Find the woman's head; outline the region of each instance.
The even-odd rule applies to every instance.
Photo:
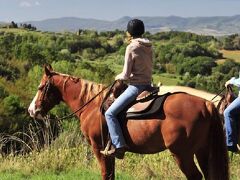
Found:
[[[142,21],[138,19],[133,19],[129,21],[127,27],[127,32],[134,38],[143,36],[141,35],[144,34],[145,30],[144,24],[143,21]]]

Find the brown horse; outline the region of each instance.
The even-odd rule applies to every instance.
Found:
[[[228,86],[225,95],[223,95],[217,106],[218,111],[221,116],[223,122],[224,124],[224,110],[234,101],[237,96],[235,95],[231,86]],[[240,151],[240,116],[237,120],[237,128],[238,140],[238,144],[237,146]]]
[[[218,112],[213,103],[198,97],[184,93],[176,93],[167,97],[163,106],[163,112],[157,114],[153,117],[149,119],[140,119],[136,120],[132,119],[124,120],[122,130],[129,149],[127,151],[142,154],[151,154],[160,152],[169,149],[176,160],[179,167],[188,179],[199,180],[204,175],[205,179],[225,180],[229,179],[228,162],[228,158],[222,124],[219,118]],[[86,103],[90,102],[75,114],[80,120],[81,128],[82,132],[88,141],[101,167],[102,179],[114,179],[115,167],[115,158],[105,156],[100,153],[104,148],[108,139],[108,132],[106,122],[99,109],[105,93],[101,93],[96,98],[92,99],[97,93],[102,91],[105,88],[101,85],[60,73],[54,72],[50,66],[45,66],[45,72],[40,83],[37,93],[32,102],[29,108],[29,112],[32,117],[42,117],[55,105],[63,100],[74,112]],[[203,175],[197,167],[194,161],[195,154]]]

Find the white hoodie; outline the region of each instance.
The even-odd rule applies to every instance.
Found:
[[[152,74],[152,57],[153,55],[151,42],[147,39],[143,38],[138,38],[131,40],[131,43],[127,46],[125,54],[125,57],[123,71],[118,75],[117,75],[115,79],[129,80],[131,85],[140,85],[151,84]]]

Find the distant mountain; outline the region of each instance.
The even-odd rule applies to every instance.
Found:
[[[168,31],[172,30],[192,32],[200,34],[217,35],[223,35],[236,33],[240,33],[240,15],[233,16],[227,16],[205,17],[193,17],[185,18],[176,16],[160,17],[136,17],[143,20],[146,26],[146,30],[153,33],[163,31]],[[24,23],[30,23],[35,26],[39,29],[43,31],[53,31],[57,32],[62,31],[76,31],[79,29],[93,29],[99,31],[105,31],[118,29],[121,30],[125,30],[127,23],[131,18],[126,16],[114,21],[109,21],[93,19],[88,19],[72,17],[66,17],[53,19],[49,19],[40,21],[30,21]]]

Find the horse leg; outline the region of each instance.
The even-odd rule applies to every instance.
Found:
[[[113,157],[108,157],[101,154],[99,149],[97,149],[93,148],[93,151],[98,161],[101,168],[101,172],[102,178],[104,180],[114,180],[115,176],[115,158]]]
[[[174,154],[173,152],[173,155],[179,167],[183,173],[184,173],[188,180],[200,180],[202,179],[202,175],[199,171],[196,165],[195,166],[194,158],[193,154],[189,154],[186,152],[183,154]]]
[[[209,150],[207,146],[206,148],[202,148],[197,151],[196,156],[197,159],[200,167],[204,175],[204,178],[207,179],[208,179],[208,169],[209,163],[208,165],[209,154]]]

